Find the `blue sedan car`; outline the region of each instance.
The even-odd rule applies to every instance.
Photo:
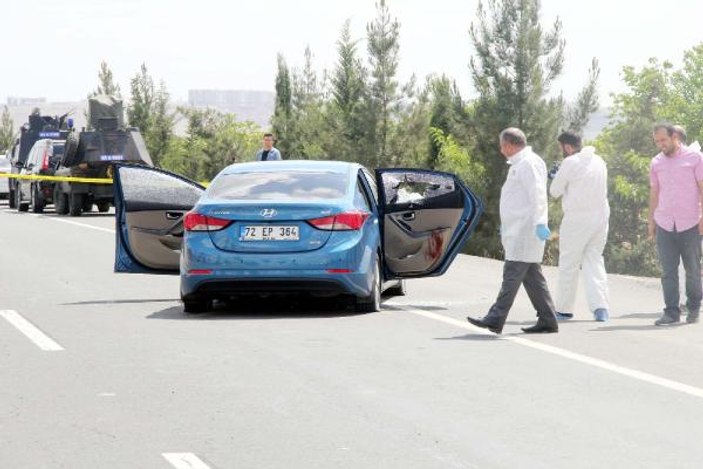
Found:
[[[403,279],[441,275],[445,272],[474,228],[482,211],[481,203],[457,177],[451,174],[418,169],[379,169],[374,173],[355,163],[324,161],[275,161],[235,164],[223,169],[206,189],[198,183],[167,171],[145,166],[117,165],[115,171],[117,237],[115,271],[139,273],[180,273],[181,295],[186,313],[206,312],[212,301],[244,295],[292,294],[303,293],[322,296],[343,295],[349,298],[359,312],[379,311],[383,289],[389,288],[390,293],[403,294]]]

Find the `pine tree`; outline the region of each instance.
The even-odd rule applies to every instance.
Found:
[[[277,73],[275,81],[276,96],[274,113],[271,119],[271,122],[274,135],[277,140],[276,146],[282,153],[285,156],[290,154],[291,143],[291,138],[294,134],[292,127],[292,88],[290,72],[284,57],[280,54],[277,55]]]
[[[375,145],[374,159],[372,165],[377,167],[384,163],[388,163],[391,158],[389,144],[392,128],[392,119],[401,98],[398,91],[398,82],[396,78],[398,63],[400,24],[396,19],[392,18],[385,0],[380,0],[376,5],[377,15],[375,19],[367,25],[367,36],[371,81],[370,86],[369,107],[367,116],[369,124],[373,126],[369,136]]]
[[[120,89],[119,85],[114,83],[113,74],[106,61],[101,61],[100,68],[98,75],[98,87],[88,96],[90,97],[103,94],[112,96],[116,98],[121,98]]]
[[[540,0],[487,0],[480,1],[477,12],[478,24],[471,24],[470,35],[476,52],[469,62],[473,83],[479,95],[473,109],[472,132],[476,137],[476,157],[480,158],[486,170],[486,213],[480,228],[488,246],[480,246],[483,251],[497,257],[500,251],[499,239],[495,236],[499,226],[498,204],[501,187],[507,170],[504,161],[498,150],[498,135],[502,129],[512,126],[522,128],[536,152],[547,158],[556,154],[556,138],[563,119],[563,101],[561,96],[549,97],[551,84],[562,72],[565,42],[561,37],[561,22],[558,18],[549,32],[544,31],[540,22]]]
[[[364,162],[369,150],[360,144],[365,141],[366,129],[364,115],[364,100],[367,95],[366,84],[366,72],[360,60],[357,56],[357,47],[358,41],[352,39],[350,29],[350,21],[346,20],[344,24],[337,45],[338,59],[331,76],[330,84],[331,88],[330,120],[333,124],[333,131],[336,138],[331,143],[331,154],[336,158],[348,161]]]
[[[155,92],[153,80],[149,74],[146,65],[143,63],[138,74],[133,77],[130,83],[131,93],[131,100],[127,110],[128,121],[130,126],[137,127],[144,134],[148,133],[151,122],[151,117],[154,104],[154,98]]]

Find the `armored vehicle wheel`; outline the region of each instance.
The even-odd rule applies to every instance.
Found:
[[[83,208],[84,198],[84,194],[70,193],[69,198],[69,214],[72,216],[81,216]]]
[[[53,200],[54,200],[55,209],[56,213],[60,215],[64,215],[68,214],[69,210],[68,204],[69,204],[67,195],[63,193],[57,185],[54,190],[54,196]]]
[[[93,204],[89,196],[85,195],[84,196],[83,202],[82,204],[82,208],[83,212],[91,212]]]
[[[11,189],[10,188],[8,199],[9,207],[13,209],[16,208],[16,199],[15,191]]]
[[[98,211],[101,213],[105,213],[109,211],[110,207],[110,203],[105,201],[103,202],[101,202],[97,203]]]

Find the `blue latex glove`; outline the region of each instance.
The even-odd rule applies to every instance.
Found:
[[[540,224],[536,226],[536,236],[542,241],[546,241],[550,236],[551,232],[547,226],[548,225],[542,224]]]
[[[553,180],[556,175],[558,171],[560,166],[558,162],[554,162],[548,173],[548,179]]]

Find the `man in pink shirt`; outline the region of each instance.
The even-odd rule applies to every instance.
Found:
[[[698,152],[683,146],[675,136],[676,130],[673,126],[666,124],[655,125],[653,135],[654,141],[661,152],[653,158],[650,168],[650,194],[648,234],[650,239],[656,238],[657,249],[662,270],[662,286],[665,305],[664,314],[654,323],[659,326],[674,324],[680,321],[678,265],[682,260],[686,275],[686,305],[689,312],[687,318],[688,323],[698,323],[702,296],[701,275],[701,234],[703,234],[703,220],[701,216],[701,207],[703,203],[703,156]]]

